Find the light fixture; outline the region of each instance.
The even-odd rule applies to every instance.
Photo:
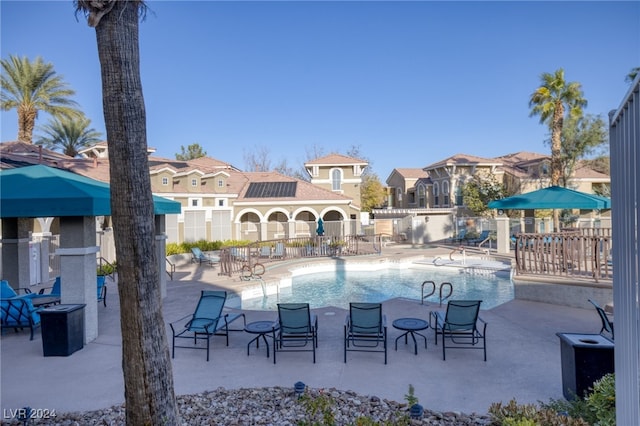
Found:
[[[303,382],[299,381],[294,384],[294,391],[298,398],[302,397],[301,396],[304,392],[306,388],[306,386]]]
[[[416,403],[417,404],[413,404],[410,408],[410,417],[413,419],[418,419],[422,417],[423,415],[424,410],[422,406],[421,405]]]

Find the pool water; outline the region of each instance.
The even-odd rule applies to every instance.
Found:
[[[348,308],[350,302],[380,302],[399,297],[420,300],[422,283],[427,279],[436,282],[436,293],[427,299],[424,303],[439,303],[439,287],[442,282],[450,282],[453,287],[452,299],[482,299],[481,309],[489,309],[512,300],[514,296],[513,285],[507,274],[497,274],[473,275],[462,273],[454,268],[426,268],[414,269],[404,269],[385,269],[371,272],[338,270],[327,272],[318,272],[293,277],[291,286],[281,288],[277,294],[270,294],[266,297],[242,298],[241,305],[242,309],[257,310],[275,310],[277,303],[308,302],[311,308],[333,306],[341,308]],[[428,293],[433,287],[427,284],[424,291]]]

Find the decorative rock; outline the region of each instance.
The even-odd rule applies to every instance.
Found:
[[[222,388],[200,394],[177,396],[177,403],[182,426],[209,424],[233,426],[258,425],[279,426],[292,426],[302,423],[309,423],[309,413],[304,406],[293,394],[291,388],[273,387],[265,388],[229,390]],[[408,420],[408,408],[406,403],[384,400],[374,396],[363,396],[351,391],[312,389],[307,387],[306,394],[313,399],[323,394],[333,399],[335,420],[338,425],[354,424],[358,417],[365,416],[378,423]],[[90,425],[124,425],[125,411],[123,404],[106,409],[81,413],[59,413],[55,419],[32,419],[29,425],[54,425],[67,426]],[[453,425],[486,426],[491,425],[491,418],[487,415],[452,412],[441,413],[425,409],[423,418],[410,420],[409,425]],[[3,419],[3,425],[22,425],[21,421]]]

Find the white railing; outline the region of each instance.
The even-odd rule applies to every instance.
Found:
[[[611,166],[613,246],[613,265],[615,272],[613,280],[615,319],[616,420],[618,425],[636,424],[640,418],[640,322],[639,245],[640,235],[638,229],[640,218],[639,210],[640,194],[640,75],[637,75],[619,109],[610,113],[610,156]]]

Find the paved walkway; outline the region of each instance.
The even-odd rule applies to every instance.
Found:
[[[421,346],[415,356],[412,347],[400,340],[397,353],[393,348],[395,338],[402,333],[390,327],[393,319],[410,316],[427,319],[430,310],[440,308],[436,305],[421,305],[418,299],[393,299],[382,304],[389,323],[389,363],[384,366],[382,354],[350,352],[347,365],[343,361],[343,325],[346,311],[331,307],[314,310],[319,317],[319,345],[316,364],[312,364],[311,353],[279,353],[276,366],[267,357],[263,347],[247,356],[247,343],[256,336],[242,332],[232,333],[229,347],[224,346],[224,337],[215,337],[210,361],[206,363],[204,350],[177,349],[173,365],[176,394],[196,393],[221,387],[229,388],[276,386],[291,386],[299,380],[314,388],[336,388],[403,402],[409,384],[413,385],[420,403],[432,410],[486,413],[491,403],[515,398],[521,403],[532,403],[562,397],[560,346],[556,332],[597,333],[601,327],[594,311],[519,300],[513,301],[480,314],[487,322],[487,362],[483,362],[481,351],[460,350],[447,352],[447,361],[442,361],[441,346],[434,346],[433,330],[427,330],[428,350]],[[123,402],[119,306],[115,285],[109,285],[107,307],[99,305],[99,337],[69,357],[43,357],[40,331],[31,342],[28,331],[17,333],[7,329],[1,337],[1,410],[25,407],[55,409],[60,412],[95,410]],[[218,277],[217,270],[205,265],[184,265],[169,283],[163,307],[165,321],[174,321],[192,312],[202,289],[221,288],[236,289],[244,284],[238,280]],[[384,254],[392,258],[435,255],[428,250],[392,247],[386,249]],[[247,311],[247,322],[275,318],[275,312]],[[169,342],[172,333],[167,325]]]

